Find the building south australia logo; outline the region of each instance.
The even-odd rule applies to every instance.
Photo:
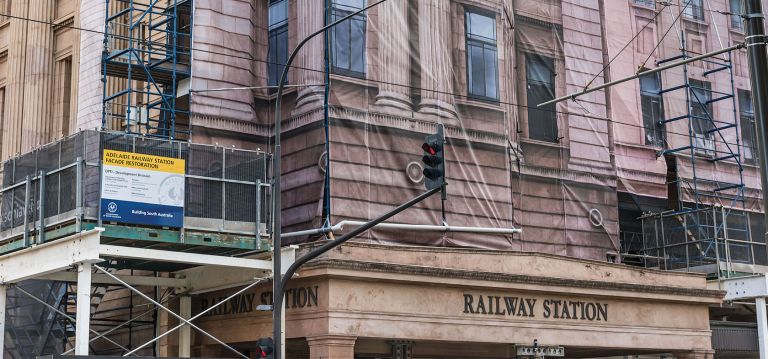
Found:
[[[111,213],[115,213],[118,209],[118,207],[116,203],[114,202],[110,202],[107,207],[107,210]]]

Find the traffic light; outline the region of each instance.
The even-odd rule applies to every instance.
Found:
[[[261,358],[272,359],[274,350],[274,340],[270,337],[265,338],[261,338],[256,341],[256,358]]]
[[[422,147],[424,154],[422,161],[425,165],[423,172],[425,179],[425,185],[428,190],[441,187],[445,184],[445,168],[444,145],[444,129],[442,124],[438,124],[437,133],[426,136]]]

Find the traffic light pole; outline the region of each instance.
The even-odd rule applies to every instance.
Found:
[[[299,51],[309,40],[335,26],[387,0],[381,0],[327,25],[303,39],[292,52],[285,64],[278,84],[275,103],[275,143],[273,165],[273,184],[272,188],[273,204],[273,309],[273,337],[275,345],[275,359],[284,359],[283,330],[283,290],[281,276],[281,240],[282,236],[281,229],[281,212],[282,208],[281,201],[281,102],[288,71],[295,57]]]
[[[282,298],[288,283],[299,267],[351,239],[386,220],[437,193],[442,191],[443,186],[441,186],[427,191],[407,202],[379,217],[331,241],[327,242],[299,258],[289,267],[280,282],[279,289],[274,292],[275,304],[277,298]],[[275,354],[281,353],[281,348],[278,340],[275,338]],[[273,304],[273,310],[277,311],[277,305]]]
[[[763,197],[763,208],[765,215],[765,223],[768,227],[768,147],[767,149],[768,129],[768,90],[766,86],[768,82],[768,55],[766,51],[766,43],[762,5],[760,0],[746,0],[746,12],[744,16],[746,31],[745,44],[747,48],[752,94],[755,111],[756,135],[758,146],[758,160],[760,168]]]
[[[764,17],[761,0],[746,0],[746,14],[743,15],[746,29],[745,44],[747,48],[753,101],[755,110],[756,135],[758,148],[758,160],[760,168],[763,199],[763,209],[765,217],[764,224],[768,228],[768,141],[768,98],[768,61],[768,55],[766,51],[766,40],[764,24]],[[765,324],[767,320],[765,298],[760,297],[755,299],[758,326],[759,357],[763,359],[768,358],[768,329]],[[768,240],[768,233],[764,233],[764,239]]]

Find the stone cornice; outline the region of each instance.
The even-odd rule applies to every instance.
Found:
[[[398,129],[423,133],[430,133],[434,132],[435,121],[418,118],[410,118],[371,111],[368,112],[345,107],[337,107],[335,106],[330,108],[330,116],[332,117]],[[462,138],[474,143],[482,143],[505,147],[508,145],[507,137],[503,134],[492,132],[472,130],[449,124],[445,124],[446,137],[451,138]]]
[[[556,286],[563,287],[644,293],[717,299],[721,300],[725,292],[717,290],[690,288],[615,282],[546,277],[453,269],[389,263],[357,261],[353,260],[331,259],[321,259],[307,263],[304,268],[327,268],[351,270],[358,272],[372,272],[427,276],[445,278],[502,282],[540,285],[548,287]]]
[[[620,167],[616,169],[620,178],[656,184],[662,184],[666,185],[666,175],[664,174],[650,172],[646,171],[630,169]]]
[[[612,187],[616,187],[617,176],[613,175],[597,174],[597,173],[554,168],[525,165],[521,165],[517,173],[526,176],[534,176],[579,182],[592,183],[598,185],[603,185]]]
[[[191,125],[195,127],[203,127],[220,131],[227,131],[236,132],[244,134],[263,136],[269,136],[271,126],[265,126],[254,122],[217,117],[200,115],[193,115],[191,119]]]
[[[426,134],[434,131],[435,122],[418,118],[409,118],[372,111],[365,111],[344,107],[332,106],[329,110],[330,117],[360,123]],[[267,125],[248,121],[201,115],[194,115],[192,119],[192,126],[204,127],[221,131],[230,131],[267,137],[272,135],[272,124]],[[508,141],[506,135],[492,132],[472,130],[448,124],[446,128],[446,134],[448,138],[467,140],[471,143],[480,143],[503,147],[507,146]],[[323,107],[318,107],[283,120],[282,127],[284,132],[292,131],[323,120]]]

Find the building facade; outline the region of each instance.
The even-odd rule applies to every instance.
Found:
[[[282,105],[282,221],[288,242],[300,244],[323,239],[387,211],[424,191],[421,142],[441,124],[446,128],[447,201],[434,197],[391,219],[392,226],[370,230],[347,247],[310,265],[288,300],[289,357],[386,358],[398,346],[412,350],[412,357],[513,357],[514,345],[533,341],[562,346],[579,358],[615,355],[674,355],[680,358],[711,358],[710,319],[750,327],[748,308],[721,303],[717,286],[707,289],[707,279],[764,272],[768,261],[762,216],[760,182],[746,52],[741,49],[548,106],[541,103],[664,64],[743,42],[743,0],[696,0],[665,3],[643,0],[389,0],[349,19],[305,44],[289,70]],[[174,0],[125,2],[114,0],[0,0],[5,16],[0,23],[0,94],[2,137],[0,156],[5,160],[81,130],[96,128],[232,148],[269,151],[274,140],[275,85],[293,48],[313,32],[370,4],[364,0]],[[270,330],[267,316],[231,306],[201,319],[207,328],[242,350]],[[199,335],[194,342],[198,355],[228,355]],[[245,294],[243,308],[269,302],[265,287]],[[195,311],[202,311],[227,291],[195,298]],[[498,304],[514,299],[527,303],[511,312]],[[174,355],[174,336],[162,341],[162,353]],[[443,225],[439,230],[420,231],[410,225]],[[173,320],[160,318],[161,325],[172,326]],[[518,235],[500,231],[520,228]]]

